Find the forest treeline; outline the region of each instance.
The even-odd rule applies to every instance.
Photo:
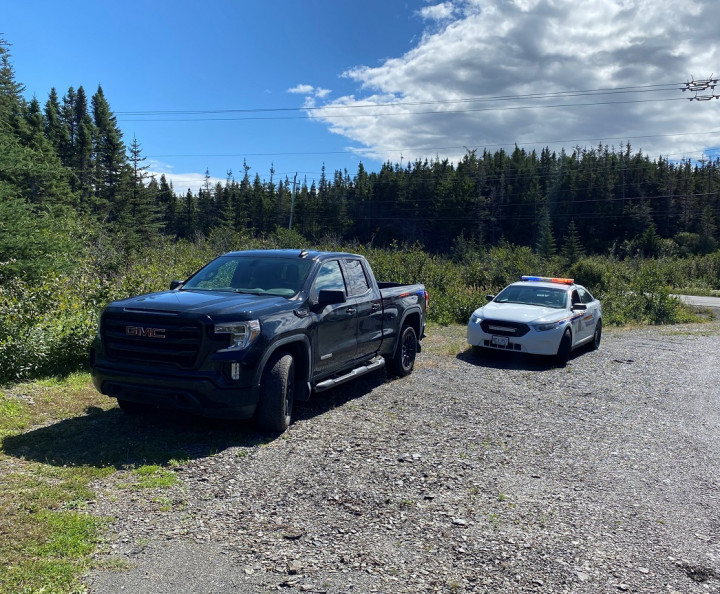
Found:
[[[430,320],[439,323],[464,323],[484,298],[525,273],[576,277],[602,300],[605,323],[670,323],[688,319],[689,313],[670,297],[669,288],[720,289],[720,256],[716,218],[720,210],[720,160],[699,163],[652,160],[627,145],[618,150],[603,146],[566,152],[470,151],[456,164],[440,159],[399,164],[386,163],[377,171],[323,171],[318,181],[276,179],[273,170],[263,179],[244,162],[238,180],[228,170],[225,182],[212,184],[209,170],[199,192],[178,191],[162,176],[150,176],[139,139],[125,139],[100,85],[89,98],[82,86],[59,93],[51,88],[45,101],[25,98],[11,63],[8,44],[0,39],[0,383],[65,372],[84,367],[100,308],[111,300],[166,288],[172,278],[182,279],[223,251],[252,248],[311,248],[353,251],[367,255],[378,279],[401,282],[424,282],[431,294]]]
[[[42,269],[36,258],[43,253],[57,253],[70,241],[104,241],[127,253],[162,236],[190,239],[221,229],[261,236],[288,226],[310,240],[330,237],[346,242],[386,246],[394,242],[420,245],[432,254],[447,254],[470,247],[490,247],[504,242],[531,248],[544,256],[563,253],[573,260],[583,254],[612,254],[618,257],[705,254],[718,249],[717,215],[720,211],[720,159],[694,163],[650,158],[628,144],[618,150],[605,146],[554,152],[544,148],[539,154],[516,147],[512,152],[469,151],[457,165],[443,159],[410,162],[403,166],[387,162],[377,171],[367,172],[361,163],[356,172],[323,170],[318,181],[276,179],[272,169],[264,179],[245,162],[237,180],[230,170],[224,183],[211,184],[208,170],[205,186],[196,193],[174,189],[164,176],[149,176],[139,139],[125,140],[101,86],[89,98],[83,87],[70,88],[60,97],[53,88],[42,106],[37,98],[25,100],[11,64],[7,44],[0,45],[0,224],[2,228],[0,278]]]

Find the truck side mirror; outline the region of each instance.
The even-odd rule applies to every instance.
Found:
[[[337,304],[344,303],[346,299],[344,291],[340,290],[321,290],[318,295],[317,305],[323,307],[327,305]]]
[[[180,287],[184,284],[184,281],[176,280],[172,280],[170,284],[170,290],[174,290]]]

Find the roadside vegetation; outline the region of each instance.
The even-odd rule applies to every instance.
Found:
[[[360,252],[368,258],[378,279],[405,283],[424,282],[430,293],[429,320],[441,324],[466,323],[472,311],[484,302],[487,294],[494,294],[524,274],[573,277],[603,301],[604,321],[606,325],[679,323],[692,320],[694,316],[671,295],[675,292],[706,293],[716,288],[720,274],[720,252],[702,256],[661,259],[619,259],[609,256],[588,256],[571,263],[561,256],[543,257],[528,247],[506,244],[444,256],[428,254],[418,245],[392,245],[385,248],[356,244],[344,245],[331,241],[311,242],[297,234],[279,228],[278,232],[260,239],[240,234],[219,233],[193,242],[164,240],[117,261],[95,256],[86,258],[70,273],[48,271],[41,280],[31,281],[16,277],[0,285],[0,384],[61,375],[84,369],[89,345],[95,332],[98,314],[104,304],[116,299],[167,288],[171,279],[183,279],[215,256],[231,249],[266,248],[312,248]]]

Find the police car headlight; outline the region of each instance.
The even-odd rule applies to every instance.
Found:
[[[547,331],[555,329],[559,326],[559,322],[552,322],[554,323],[549,323],[537,324],[534,326],[536,330],[541,331]]]
[[[470,322],[470,323],[477,324],[481,323],[483,319],[482,316],[475,312],[471,315]]]

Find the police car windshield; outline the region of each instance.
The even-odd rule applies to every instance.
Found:
[[[221,256],[210,263],[193,276],[182,286],[181,290],[195,290],[222,291],[252,294],[264,294],[288,297],[295,295],[303,286],[313,261],[295,258],[289,259],[273,257],[239,256]]]
[[[566,306],[567,292],[562,289],[557,289],[538,286],[514,285],[510,285],[494,298],[494,302],[499,303],[508,303],[529,305],[561,309]]]

